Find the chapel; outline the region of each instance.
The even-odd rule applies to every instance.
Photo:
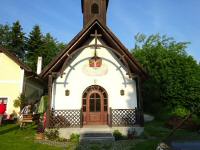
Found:
[[[107,11],[109,8],[109,0],[81,0],[83,19],[83,28],[68,44],[66,48],[61,51],[52,61],[52,62],[45,67],[40,75],[48,84],[48,94],[49,98],[47,116],[47,127],[50,128],[58,127],[62,129],[71,130],[73,127],[78,132],[80,128],[85,128],[88,126],[93,126],[100,125],[109,127],[111,130],[117,129],[124,133],[133,130],[141,133],[143,129],[143,122],[142,97],[140,88],[147,75],[145,71],[128,50],[112,32],[107,25]]]

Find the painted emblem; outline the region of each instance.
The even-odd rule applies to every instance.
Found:
[[[96,56],[97,57],[92,57],[89,61],[89,67],[101,67],[102,65],[102,59],[101,58]]]
[[[103,76],[107,74],[108,72],[108,66],[104,63],[103,63],[102,59],[101,59],[97,61],[91,60],[89,62],[89,66],[88,64],[88,60],[87,63],[85,63],[82,69],[82,71],[85,75],[90,76]]]

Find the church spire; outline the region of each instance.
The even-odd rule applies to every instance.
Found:
[[[110,0],[81,0],[82,4],[83,21],[84,28],[85,26],[93,17],[98,17],[105,25],[106,23],[106,19],[107,9],[109,1]]]

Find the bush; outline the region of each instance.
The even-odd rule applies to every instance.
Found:
[[[183,118],[190,114],[190,111],[183,107],[179,106],[177,107],[172,111],[172,115],[175,116]]]
[[[178,128],[180,129],[184,129],[192,131],[198,131],[200,128],[199,124],[197,122],[196,123],[192,117],[190,118],[182,124],[183,125]],[[166,123],[166,125],[167,127],[172,129],[178,126],[178,125],[185,119],[180,117],[174,116],[172,116]]]
[[[45,131],[45,136],[46,136],[48,140],[53,140],[51,141],[59,139],[59,133],[58,129],[49,129]]]
[[[27,101],[24,94],[21,94],[18,98],[14,100],[13,106],[16,108],[20,108],[18,107],[23,108],[25,104],[25,101]]]
[[[16,108],[20,107],[21,103],[22,102],[18,99],[20,98],[14,100],[14,104],[13,104],[15,108]]]
[[[200,118],[196,115],[192,115],[192,120],[196,123],[200,125]]]
[[[74,133],[70,135],[70,142],[78,143],[79,141],[80,135],[78,134],[74,134]]]
[[[113,135],[115,138],[115,140],[121,140],[123,138],[122,133],[118,130],[114,130]]]

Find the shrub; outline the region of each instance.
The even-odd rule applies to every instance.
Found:
[[[189,116],[190,111],[187,109],[181,106],[176,107],[172,112],[172,115],[177,116],[182,118],[187,116],[188,114]]]
[[[24,94],[21,94],[18,98],[14,100],[13,106],[16,108],[20,108],[18,107],[23,108],[24,107],[26,99]]]
[[[16,108],[20,107],[21,103],[19,99],[20,98],[14,100],[14,104],[13,104],[15,108]]]
[[[58,129],[49,129],[45,131],[45,135],[47,138],[47,139],[51,140],[55,140],[59,139],[59,133]]]
[[[67,142],[69,141],[65,138],[60,138],[60,137],[56,140],[59,142]]]
[[[200,125],[200,118],[196,115],[192,115],[192,119],[195,123]]]
[[[70,135],[70,142],[78,143],[79,141],[80,135],[78,134],[74,134],[74,133]]]
[[[115,138],[115,140],[121,140],[123,138],[122,133],[118,130],[114,130],[113,135]]]

